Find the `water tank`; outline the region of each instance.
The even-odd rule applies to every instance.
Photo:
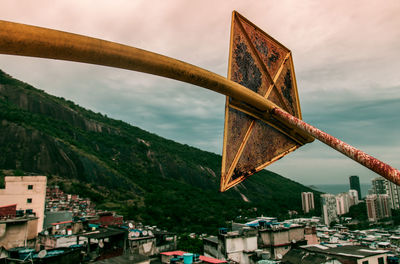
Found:
[[[227,234],[228,230],[227,228],[219,228],[219,234]]]
[[[193,254],[191,253],[185,253],[183,254],[184,264],[192,264],[193,262]]]
[[[263,260],[267,260],[270,259],[271,255],[270,252],[266,251],[264,251],[261,253],[261,257]]]

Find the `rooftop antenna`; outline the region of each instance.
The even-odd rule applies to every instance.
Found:
[[[291,52],[285,47],[234,10],[232,19],[228,79],[224,77],[201,68],[181,61],[148,51],[112,42],[80,35],[44,28],[4,21],[0,21],[0,54],[28,56],[88,63],[125,69],[157,75],[185,82],[209,89],[227,96],[226,103],[224,140],[220,187],[221,192],[226,191],[262,169],[303,145],[317,139],[394,183],[400,186],[400,172],[387,164],[302,121],[300,106]]]

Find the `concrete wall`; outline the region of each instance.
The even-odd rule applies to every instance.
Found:
[[[271,229],[259,230],[259,248],[262,248],[270,252],[273,258],[277,258],[278,254],[284,256],[291,248],[293,242],[305,241],[304,227],[300,226],[302,227],[298,227],[275,229],[276,230]]]
[[[273,246],[291,243],[294,239],[297,242],[305,239],[304,232],[304,228],[302,227],[297,227],[299,228],[293,227],[295,228],[286,229],[270,230],[272,229],[264,230],[260,230],[259,233],[261,245],[259,246]]]
[[[296,228],[290,228],[289,231],[289,240],[291,241],[296,240],[294,241],[299,241],[304,240],[305,237],[304,232],[304,227],[298,228],[294,227]]]
[[[211,257],[219,259],[225,259],[225,257],[219,249],[218,251],[218,245],[217,243],[213,243],[205,240],[203,240],[203,243],[204,255],[208,257]]]
[[[271,232],[273,245],[279,245],[286,244],[290,243],[289,236],[289,230],[285,230],[287,229],[283,230],[275,231]]]
[[[17,204],[17,210],[21,210],[32,209],[35,214],[39,218],[37,224],[37,232],[41,231],[43,227],[45,205],[45,201],[47,180],[47,176],[5,176],[5,189],[0,189],[0,206],[12,204]],[[32,189],[28,189],[31,184]],[[32,199],[29,204],[28,199]]]
[[[257,236],[254,236],[250,237],[246,237],[243,242],[244,246],[244,251],[249,251],[247,252],[253,251],[257,249],[258,249],[257,238]]]
[[[177,243],[175,242],[173,243],[165,244],[160,246],[156,246],[156,254],[158,254],[162,252],[168,251],[172,251],[177,250]]]
[[[232,260],[238,263],[246,264],[250,264],[250,257],[254,251],[258,249],[257,240],[257,232],[253,232],[253,234],[248,234],[240,236],[238,235],[218,235],[218,242],[214,242],[206,240],[203,240],[204,252],[205,256],[211,257],[223,260]]]
[[[249,237],[236,237],[232,238],[228,237],[226,239],[226,243],[225,247],[227,253],[241,251],[253,251],[257,249],[257,236],[253,236]]]
[[[273,250],[273,256],[275,259],[279,259],[278,256],[278,255],[283,256],[291,249],[291,245],[287,245],[287,246],[274,247]]]
[[[136,254],[144,255],[145,256],[149,256],[153,255],[157,253],[156,242],[156,238],[149,237],[151,238],[143,239],[137,239],[128,240],[129,248],[130,252]]]
[[[305,236],[305,240],[307,240],[307,245],[318,244],[319,244],[319,240],[316,234],[308,234],[306,235]]]
[[[245,264],[247,262],[243,259],[242,254],[243,256],[242,252],[231,252],[233,253],[228,253],[227,256],[227,260],[232,260],[237,263],[241,263]]]
[[[259,231],[259,244],[261,248],[268,245],[271,245],[272,241],[271,243],[271,236],[269,231],[268,233],[265,229],[264,231]]]
[[[25,221],[16,221],[10,222],[12,221],[3,221],[0,225],[0,247],[3,247],[7,249],[18,247],[27,246],[29,240],[35,239],[37,231],[37,218],[33,221],[29,220]]]
[[[379,254],[381,255],[377,255],[361,259],[357,260],[357,264],[361,264],[365,261],[368,261],[368,263],[375,263],[377,264],[379,258],[383,258],[384,262],[384,264],[387,264],[387,254]]]
[[[49,249],[53,249],[59,247],[69,247],[69,246],[77,244],[77,238],[76,234],[71,236],[63,236],[59,237],[49,236],[39,236],[40,240],[40,245],[44,247],[44,249],[48,250]],[[80,235],[78,243],[81,244],[85,244],[83,243],[88,241],[89,240],[85,237],[81,237]]]
[[[37,232],[38,220],[40,220],[36,218],[36,219],[29,220],[27,223],[28,232],[27,234],[27,238],[28,240],[35,239],[37,236],[38,230]]]
[[[247,252],[251,252],[257,249],[258,249],[257,240],[257,236],[256,234],[253,236],[249,236],[231,237],[227,236],[225,242],[226,259],[229,260],[233,260],[239,263],[247,264],[251,262],[250,261],[248,255],[244,253]]]

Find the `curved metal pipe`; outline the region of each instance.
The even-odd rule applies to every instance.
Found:
[[[237,83],[231,81],[224,77],[201,68],[169,57],[144,50],[112,42],[80,35],[44,28],[10,22],[0,20],[0,53],[6,54],[46,58],[79,62],[108,66],[142,72],[170,78],[203,87],[228,96],[239,99],[263,112],[268,112],[277,106],[270,101]]]
[[[9,22],[0,20],[0,53],[5,54],[26,56],[73,61],[107,66],[143,72],[161,76],[181,81],[203,87],[239,100],[255,108],[260,119],[278,119],[291,129],[298,131],[310,139],[314,137],[318,139],[393,182],[400,185],[400,172],[386,164],[374,158],[365,163],[365,153],[354,153],[353,148],[348,152],[341,150],[344,144],[327,144],[335,138],[325,133],[317,133],[311,126],[292,116],[267,99],[243,86],[224,77],[201,68],[175,59],[151,52],[136,48],[112,42],[89,37],[50,29]]]

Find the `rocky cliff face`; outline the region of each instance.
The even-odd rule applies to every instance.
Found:
[[[82,108],[69,101],[49,95],[0,71],[0,169],[14,169],[48,175],[50,183],[57,183],[68,191],[91,197],[102,207],[116,210],[131,218],[145,221],[150,224],[157,224],[174,230],[185,231],[213,232],[227,221],[239,216],[253,216],[262,214],[281,215],[292,209],[299,210],[301,206],[300,191],[311,191],[306,187],[270,172],[264,171],[252,177],[245,183],[223,194],[218,193],[221,160],[221,156],[165,139],[120,121],[110,119]]]

